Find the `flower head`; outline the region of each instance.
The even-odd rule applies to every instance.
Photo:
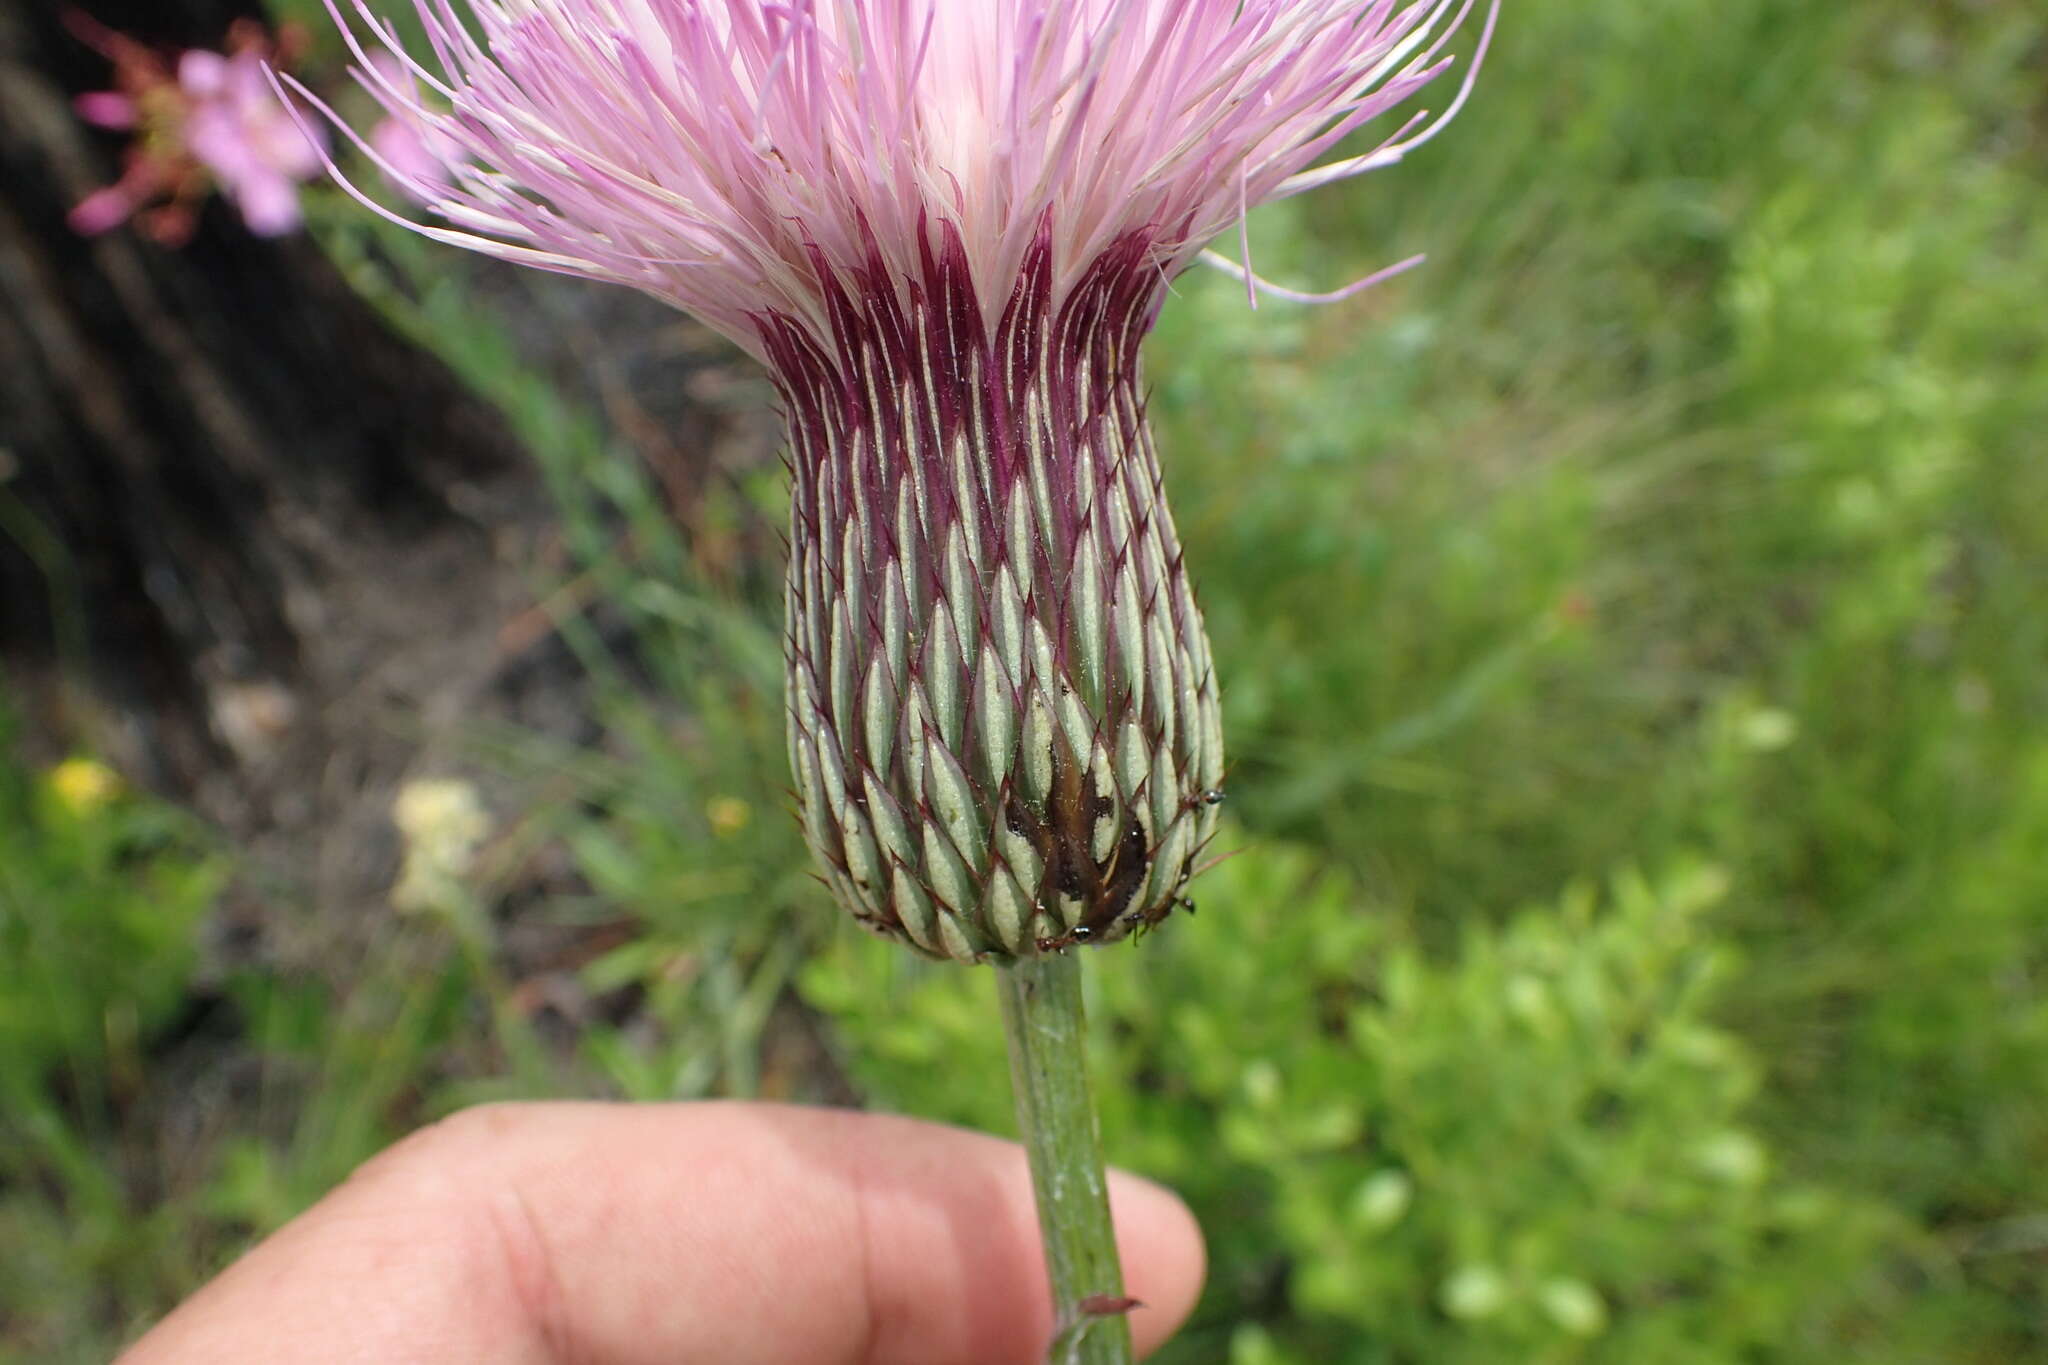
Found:
[[[866,924],[935,955],[982,961],[1117,939],[1168,915],[1213,829],[1223,770],[1217,686],[1144,415],[1137,353],[1171,279],[1252,206],[1394,162],[1441,126],[1418,112],[1359,155],[1336,155],[1339,144],[1444,72],[1449,37],[1474,0],[470,0],[471,25],[442,0],[421,0],[440,70],[413,66],[434,108],[358,46],[362,80],[383,104],[467,154],[444,182],[424,188],[428,235],[530,265],[634,286],[698,315],[768,364],[785,399],[794,479],[787,647],[791,754],[811,843],[838,897]],[[394,38],[358,0],[356,11],[388,48]]]
[[[1160,287],[1251,206],[1394,162],[1441,126],[1418,112],[1364,153],[1317,165],[1347,135],[1403,103],[1448,67],[1447,40],[1474,0],[750,0],[473,0],[471,26],[444,0],[420,0],[442,70],[415,66],[434,103],[385,57],[358,47],[364,83],[385,106],[477,163],[432,198],[440,237],[505,258],[641,288],[705,319],[760,356],[762,314],[799,318],[820,337],[830,333],[821,274],[863,271],[874,254],[901,280],[918,276],[924,252],[957,235],[979,300],[1006,299],[1042,232],[1054,245],[1056,298],[1130,232],[1146,234],[1145,262]],[[370,30],[397,47],[363,0],[353,0]]]
[[[387,179],[401,193],[420,203],[427,203],[451,183],[455,169],[468,161],[468,152],[442,128],[415,113],[415,105],[408,101],[393,108],[368,131],[368,145],[379,164],[387,168]],[[414,79],[402,63],[389,53],[379,52],[370,57],[381,81],[416,92]]]
[[[225,196],[236,205],[250,229],[259,235],[276,236],[295,230],[301,222],[297,186],[320,171],[324,158],[304,125],[291,114],[272,87],[266,73],[267,45],[247,42],[228,55],[198,49],[183,53],[178,65],[178,84],[188,100],[183,131],[185,145],[212,173]]]
[[[319,172],[324,161],[318,135],[287,109],[267,79],[266,65],[284,59],[290,38],[275,44],[258,25],[243,20],[230,32],[228,52],[188,49],[170,60],[144,45],[74,14],[73,28],[115,63],[117,89],[81,95],[73,105],[82,119],[99,127],[135,133],[119,181],[88,196],[71,213],[72,228],[89,236],[109,230],[139,213],[149,235],[170,246],[189,238],[198,204],[210,189],[219,188],[257,235],[282,235],[300,225],[298,185]]]
[[[116,772],[99,761],[82,757],[71,757],[57,764],[45,775],[48,789],[61,807],[75,817],[84,818],[96,814],[117,799],[123,791],[123,783]]]
[[[403,785],[392,804],[392,820],[402,839],[404,854],[400,875],[391,892],[392,905],[404,911],[452,910],[465,903],[464,882],[475,862],[478,850],[492,833],[492,822],[474,785],[462,779],[417,779]]]

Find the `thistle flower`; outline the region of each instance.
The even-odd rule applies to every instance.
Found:
[[[435,126],[414,116],[406,105],[388,113],[368,131],[368,142],[380,162],[391,168],[391,183],[401,194],[422,203],[449,183],[453,168],[467,160],[466,150]],[[395,57],[380,51],[371,57],[380,80],[413,89],[413,77]]]
[[[787,729],[808,839],[832,888],[860,922],[935,956],[998,962],[1126,935],[1169,914],[1210,835],[1224,769],[1216,676],[1146,424],[1139,350],[1172,278],[1254,206],[1394,162],[1442,125],[1419,112],[1364,153],[1329,159],[1346,136],[1406,101],[1450,64],[1444,46],[1474,0],[470,0],[471,25],[442,0],[420,0],[438,64],[395,79],[358,44],[359,78],[390,113],[462,150],[438,184],[380,162],[434,217],[419,232],[515,262],[635,287],[699,316],[768,365],[784,401],[794,485],[787,591]],[[396,51],[395,35],[355,0],[370,33]]]

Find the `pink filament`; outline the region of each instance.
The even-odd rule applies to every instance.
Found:
[[[1443,126],[1419,114],[1361,155],[1325,160],[1340,140],[1405,102],[1452,63],[1444,45],[1476,0],[782,0],[472,0],[473,27],[441,0],[417,0],[436,60],[378,69],[339,0],[325,0],[363,66],[357,75],[388,112],[444,149],[449,176],[432,186],[403,178],[426,204],[428,235],[506,258],[640,288],[696,314],[761,355],[756,319],[770,313],[830,335],[820,271],[860,272],[877,260],[896,281],[914,280],[941,227],[957,237],[982,300],[1007,298],[1039,230],[1049,230],[1062,293],[1113,243],[1143,233],[1160,287],[1255,205],[1394,162]],[[364,0],[347,0],[376,43],[397,46]],[[1252,293],[1297,296],[1257,281],[1247,260],[1238,268]],[[1470,76],[1443,118],[1464,103]]]

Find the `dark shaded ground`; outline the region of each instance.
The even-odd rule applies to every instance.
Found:
[[[81,743],[215,824],[242,864],[219,924],[228,956],[307,964],[380,915],[399,863],[391,800],[407,775],[458,768],[457,750],[478,725],[507,724],[590,745],[603,742],[581,667],[554,635],[547,595],[572,578],[554,500],[502,417],[465,389],[442,361],[397,336],[305,237],[260,242],[216,203],[187,247],[171,252],[124,230],[87,242],[65,227],[67,208],[116,173],[117,140],[85,129],[67,105],[71,94],[106,83],[106,63],[63,29],[58,5],[0,0],[0,484],[0,678],[22,721],[27,761],[48,762]],[[772,461],[775,436],[750,369],[703,329],[636,295],[528,275],[449,254],[480,300],[508,320],[524,361],[603,419],[647,459],[685,528],[707,482]],[[102,10],[102,17],[147,39],[213,43],[239,9],[208,0]],[[774,548],[753,535],[701,547],[753,573]],[[600,634],[631,650],[595,607]],[[476,772],[489,803],[497,777]]]

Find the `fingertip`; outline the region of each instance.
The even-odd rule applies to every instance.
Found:
[[[1129,1315],[1134,1342],[1139,1355],[1149,1354],[1180,1328],[1199,1299],[1206,1272],[1206,1249],[1200,1226],[1185,1202],[1173,1191],[1152,1181],[1117,1169],[1109,1174],[1110,1201],[1128,1294],[1141,1302]]]

